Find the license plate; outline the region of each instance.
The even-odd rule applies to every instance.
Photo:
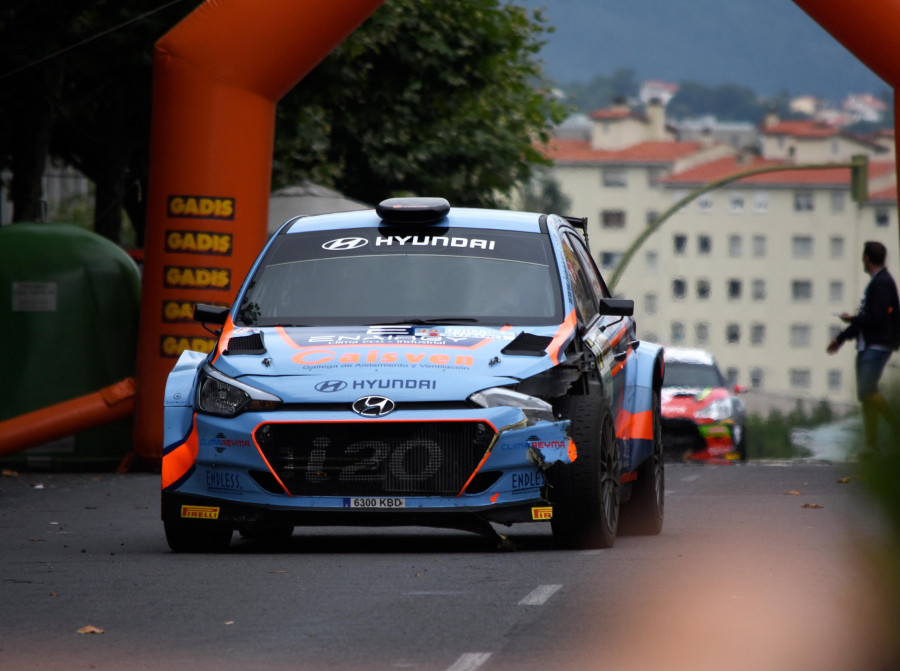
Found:
[[[383,509],[406,508],[406,502],[404,498],[390,497],[357,497],[355,498],[349,498],[344,500],[344,507],[348,507],[358,509]]]

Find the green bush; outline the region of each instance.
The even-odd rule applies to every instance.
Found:
[[[746,422],[748,459],[786,459],[809,456],[805,449],[792,445],[790,437],[793,428],[810,428],[829,423],[838,418],[827,401],[822,399],[808,414],[801,402],[797,401],[795,408],[786,415],[776,409],[772,411],[765,417],[755,413],[748,415]]]

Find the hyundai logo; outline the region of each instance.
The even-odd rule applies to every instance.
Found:
[[[395,403],[390,399],[382,396],[365,396],[355,401],[352,406],[352,410],[358,414],[367,417],[378,417],[386,415],[392,412],[396,407]]]
[[[347,387],[347,383],[340,380],[328,380],[326,381],[322,381],[315,385],[315,389],[320,392],[329,393],[340,391]]]
[[[322,248],[331,251],[342,251],[351,250],[368,245],[368,240],[364,238],[354,237],[349,237],[347,238],[342,238],[334,239],[322,244]]]

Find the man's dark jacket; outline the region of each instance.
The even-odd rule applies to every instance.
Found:
[[[896,340],[900,334],[897,329],[900,324],[900,305],[896,284],[886,268],[882,268],[873,275],[865,291],[859,313],[850,320],[849,326],[837,336],[838,342],[842,343],[851,338],[857,338],[861,333],[866,346],[879,345],[894,349],[898,346]]]

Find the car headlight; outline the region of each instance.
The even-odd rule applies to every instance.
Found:
[[[198,381],[197,410],[201,412],[224,417],[232,417],[249,410],[271,410],[281,405],[282,401],[279,397],[255,388],[221,373],[210,365],[206,364],[201,368]]]
[[[531,424],[540,420],[555,421],[552,406],[542,399],[524,394],[507,388],[497,387],[486,389],[472,394],[468,400],[472,403],[481,407],[513,407],[521,409]]]
[[[696,413],[696,417],[720,421],[731,418],[734,413],[734,406],[731,398],[723,398],[712,402],[706,407]]]

